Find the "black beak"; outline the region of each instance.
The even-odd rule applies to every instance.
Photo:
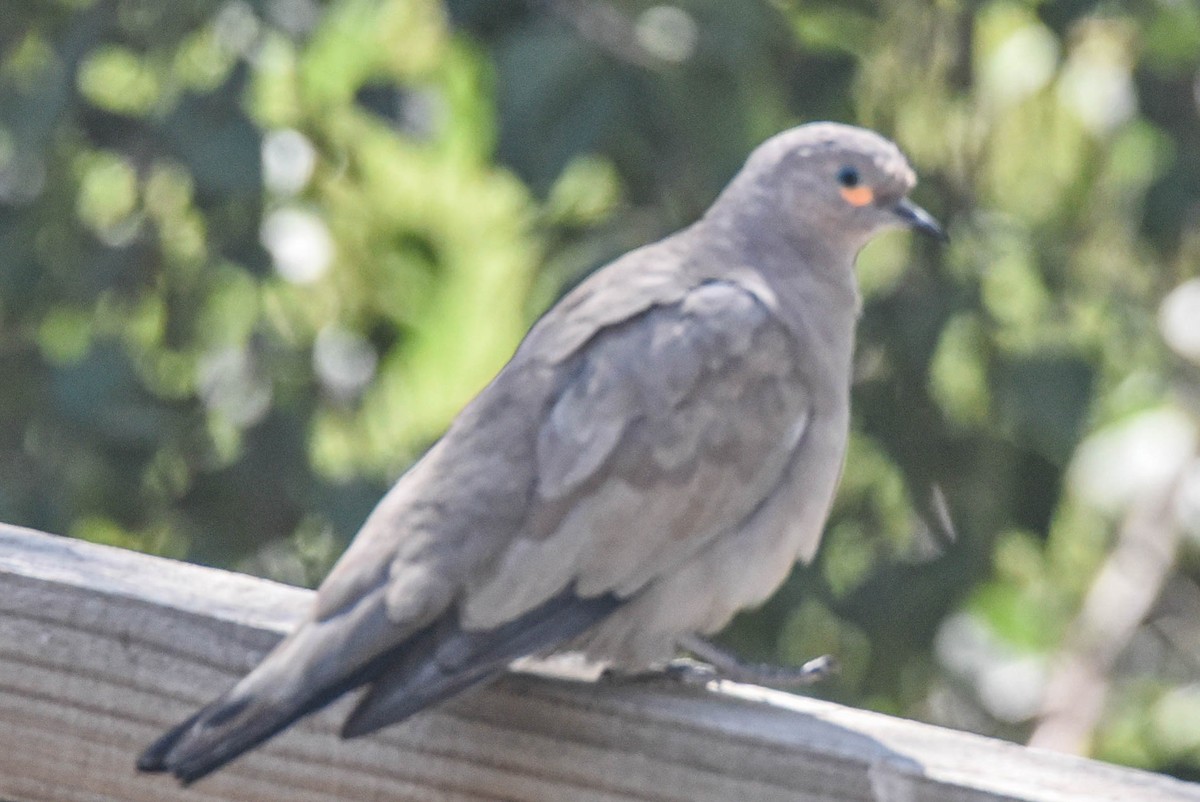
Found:
[[[895,212],[904,222],[909,227],[924,234],[932,237],[944,243],[949,241],[949,237],[935,218],[926,211],[907,198],[901,198],[893,207]]]

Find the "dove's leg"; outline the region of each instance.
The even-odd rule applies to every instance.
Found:
[[[678,642],[678,646],[703,662],[689,661],[671,663],[682,667],[676,670],[684,673],[709,670],[709,679],[724,679],[736,682],[786,688],[807,686],[827,678],[839,669],[835,657],[826,655],[815,658],[798,667],[788,667],[744,662],[737,656],[699,636],[683,636]],[[669,665],[668,673],[673,672]],[[689,676],[685,681],[692,681]]]
[[[723,680],[771,687],[790,688],[807,686],[823,680],[838,670],[837,660],[829,655],[815,658],[798,667],[787,667],[745,662],[735,655],[698,636],[693,635],[681,637],[677,643],[679,648],[693,655],[695,659],[686,657],[673,660],[661,669],[632,673],[607,670],[603,675],[603,681],[615,683],[634,683],[672,681],[687,685],[702,686],[714,680]]]

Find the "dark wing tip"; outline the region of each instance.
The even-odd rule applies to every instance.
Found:
[[[385,656],[373,681],[343,725],[340,736],[348,739],[370,734],[502,674],[513,659],[555,647],[567,642],[618,608],[623,600],[611,593],[582,598],[569,588],[514,620],[490,630],[463,631],[454,610],[399,652]]]

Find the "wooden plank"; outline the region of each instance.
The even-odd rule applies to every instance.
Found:
[[[313,718],[188,790],[164,777],[139,776],[133,769],[134,756],[155,735],[236,680],[299,618],[311,593],[257,579],[0,525],[0,799],[16,802],[132,802],[173,800],[317,802],[321,800],[645,800],[949,802],[996,800],[1190,800],[1200,802],[1199,785],[757,688],[724,683],[710,690],[651,685],[614,687],[588,681],[570,667],[537,667],[538,673],[520,673],[372,737],[343,743],[334,735],[346,704]]]

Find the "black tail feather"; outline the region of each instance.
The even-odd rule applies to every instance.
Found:
[[[146,772],[166,772],[172,774],[185,785],[195,782],[267,740],[299,719],[324,707],[345,693],[366,681],[361,672],[356,672],[344,680],[328,687],[306,699],[302,705],[285,707],[245,698],[232,698],[227,694],[170,730],[147,748],[137,761],[138,770]]]
[[[207,709],[206,707],[169,730],[148,746],[138,758],[136,764],[138,771],[149,773],[158,773],[168,771],[167,757],[184,734],[203,716]]]
[[[621,601],[611,594],[583,600],[568,590],[516,620],[493,630],[466,633],[459,627],[457,610],[450,610],[431,625],[345,675],[304,697],[284,703],[235,688],[178,725],[150,745],[137,760],[138,771],[170,773],[186,785],[197,781],[280,732],[295,721],[322,708],[349,691],[372,682],[372,687],[345,723],[343,737],[363,735],[402,720],[423,709],[502,673],[511,660],[565,643],[617,608]]]

